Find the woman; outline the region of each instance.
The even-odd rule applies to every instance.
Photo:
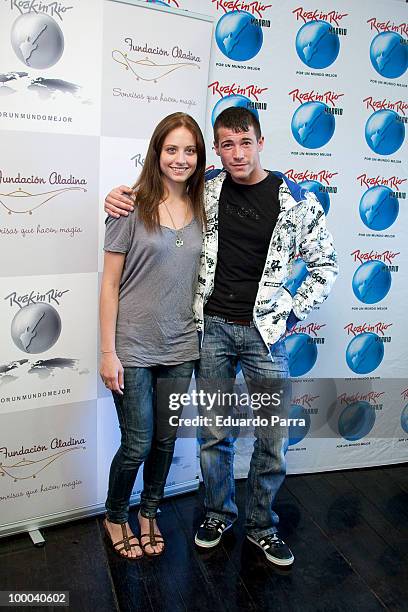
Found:
[[[140,177],[132,189],[136,212],[120,219],[107,218],[106,224],[104,268],[100,300],[101,352],[100,374],[106,386],[112,391],[121,431],[121,444],[111,464],[104,526],[116,552],[128,558],[158,555],[164,551],[164,543],[155,519],[174,452],[176,428],[169,425],[168,398],[169,393],[184,393],[188,388],[194,363],[199,356],[198,340],[192,310],[205,217],[203,202],[205,147],[201,131],[194,119],[183,113],[175,113],[163,119],[154,130]],[[140,541],[132,532],[128,522],[129,500],[139,467],[144,461],[144,485],[138,517],[141,531]]]

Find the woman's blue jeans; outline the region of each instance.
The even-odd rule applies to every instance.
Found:
[[[249,394],[262,392],[269,396],[278,393],[282,399],[276,408],[272,403],[261,410],[262,415],[269,418],[274,415],[285,420],[289,408],[291,384],[289,378],[287,351],[283,340],[271,346],[269,351],[253,323],[249,326],[226,323],[218,316],[205,316],[204,336],[200,359],[196,369],[197,388],[211,394],[221,390],[227,394],[233,392],[237,363],[240,362]],[[247,483],[246,516],[245,531],[255,537],[264,537],[277,531],[278,517],[272,508],[278,492],[285,478],[286,471],[287,427],[282,426],[268,427],[255,427],[255,439]],[[229,525],[236,520],[238,513],[235,497],[234,472],[233,464],[236,433],[232,427],[212,425],[202,426],[199,431],[200,455],[201,468],[205,489],[204,503],[207,516],[217,518]],[[209,417],[212,413],[205,406],[199,405],[200,415]],[[228,408],[217,411],[228,415]]]
[[[141,514],[146,517],[155,517],[160,502],[163,496],[165,484],[172,461],[178,426],[169,425],[169,417],[180,413],[169,410],[169,393],[184,393],[188,390],[194,365],[194,360],[173,366],[162,365],[150,368],[138,367],[124,368],[124,388],[123,396],[113,392],[121,433],[121,444],[112,461],[110,470],[108,494],[105,506],[108,520],[115,523],[125,523],[128,519],[130,498],[139,467],[144,462],[143,477],[144,481],[140,507]]]

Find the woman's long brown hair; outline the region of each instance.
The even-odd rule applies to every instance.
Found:
[[[195,218],[205,227],[204,195],[205,147],[202,133],[196,121],[189,115],[181,112],[177,112],[165,117],[156,127],[152,135],[142,171],[138,179],[132,189],[137,206],[139,218],[144,224],[148,231],[154,231],[160,228],[159,213],[159,206],[166,194],[160,167],[160,156],[165,139],[172,130],[183,126],[190,131],[196,140],[197,160],[197,168],[187,181],[187,192],[190,198]]]

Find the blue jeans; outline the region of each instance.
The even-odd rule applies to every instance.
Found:
[[[197,365],[196,374],[198,388],[210,393],[218,390],[214,388],[216,383],[221,391],[232,392],[238,360],[240,362],[249,394],[261,390],[273,394],[283,389],[281,405],[277,408],[269,405],[269,414],[286,415],[290,399],[290,387],[287,352],[283,340],[271,346],[269,351],[253,323],[250,327],[225,322],[218,316],[205,316],[204,335],[201,358]],[[255,442],[247,481],[246,524],[247,533],[259,538],[276,532],[279,519],[272,507],[279,489],[285,478],[286,471],[287,427],[255,427]],[[236,520],[238,512],[235,497],[233,462],[235,437],[233,428],[213,425],[200,427],[199,440],[201,449],[200,460],[205,489],[204,503],[206,514],[230,524]],[[209,414],[205,406],[200,405],[200,414],[204,416]]]
[[[172,366],[158,366],[150,368],[138,367],[124,368],[124,395],[113,393],[121,434],[121,444],[111,464],[107,499],[105,504],[107,519],[115,523],[125,523],[128,519],[130,498],[139,467],[144,462],[143,478],[144,486],[141,496],[140,512],[144,517],[154,517],[163,496],[165,484],[172,460],[178,427],[169,425],[169,416],[180,414],[169,410],[169,393],[187,393],[195,361],[191,361]]]

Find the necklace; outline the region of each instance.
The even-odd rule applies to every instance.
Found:
[[[186,209],[186,212],[183,223],[183,225],[178,231],[177,229],[172,216],[165,202],[163,200],[163,203],[169,216],[172,223],[173,227],[176,232],[176,238],[175,243],[176,247],[181,247],[184,245],[183,236],[185,226],[189,210],[188,206]]]

